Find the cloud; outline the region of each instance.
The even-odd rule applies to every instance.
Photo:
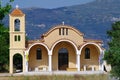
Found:
[[[116,21],[120,21],[120,16],[119,18],[115,17],[114,16],[111,20],[111,21],[115,21],[116,23]]]
[[[32,26],[42,28],[42,29],[46,27],[46,25],[44,24],[31,24]]]
[[[41,28],[45,28],[47,26],[44,24],[38,24],[40,25],[36,25],[36,26]]]

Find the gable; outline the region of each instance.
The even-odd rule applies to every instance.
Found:
[[[76,29],[70,26],[64,25],[60,25],[56,26],[51,29],[46,33],[42,36],[44,36],[44,40],[46,44],[48,44],[49,47],[51,47],[51,45],[55,43],[57,41],[62,39],[66,39],[72,41],[76,44],[80,44],[79,45],[83,43],[83,33],[80,32]]]

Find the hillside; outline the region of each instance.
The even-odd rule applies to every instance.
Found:
[[[63,7],[54,9],[50,9],[36,8],[32,8],[22,9],[23,11],[26,15],[26,28],[27,34],[30,40],[31,39],[36,39],[40,38],[41,33],[42,34],[55,25],[60,24],[64,21],[66,25],[67,24],[75,27],[85,34],[85,38],[91,38],[104,40],[105,45],[107,40],[106,31],[109,30],[111,28],[111,24],[116,21],[120,20],[120,0],[96,0],[94,1],[86,4],[80,5],[76,5],[67,7]]]

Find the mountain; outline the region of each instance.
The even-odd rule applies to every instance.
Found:
[[[40,35],[44,33],[49,29],[55,25],[59,24],[63,24],[62,23],[64,20],[65,24],[73,26],[85,34],[85,38],[87,38],[100,39],[104,41],[105,45],[106,45],[108,39],[106,33],[107,30],[111,29],[111,24],[116,21],[119,21],[120,19],[120,0],[96,0],[87,4],[77,5],[66,7],[57,8],[53,9],[35,8],[30,8],[22,9],[23,11],[26,15],[26,28],[27,34],[29,38],[29,39],[33,39],[40,38]]]

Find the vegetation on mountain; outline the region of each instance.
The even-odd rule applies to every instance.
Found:
[[[97,0],[86,4],[70,6],[68,7],[64,7],[52,9],[34,8],[30,8],[22,9],[23,11],[26,15],[26,28],[27,34],[30,40],[31,39],[36,39],[40,38],[40,35],[44,33],[49,30],[49,29],[55,25],[62,24],[63,20],[64,21],[66,25],[70,25],[75,27],[82,32],[85,33],[85,38],[90,38],[104,40],[105,45],[107,42],[107,38],[106,31],[110,29],[111,27],[110,28],[111,23],[115,22],[116,21],[120,20],[120,5],[120,0]]]
[[[3,23],[3,20],[5,17],[9,12],[11,8],[11,7],[10,3],[14,1],[12,0],[11,0],[7,3],[5,3],[7,4],[3,6],[1,2],[1,0],[0,1],[0,72],[2,72],[8,70],[7,67],[8,69],[9,61],[9,32],[8,28],[5,27]]]
[[[112,29],[107,32],[108,36],[110,37],[110,41],[108,42],[109,48],[106,52],[104,57],[108,64],[111,64],[112,68],[112,72],[111,70],[112,75],[120,79],[120,21],[118,22],[117,22],[112,25]]]
[[[66,7],[56,8],[52,9],[36,8],[23,8],[22,10],[26,15],[26,32],[29,39],[39,39],[41,35],[47,31],[52,27],[59,24],[62,24],[63,20],[64,21],[66,25],[70,25],[73,26],[82,32],[85,33],[84,37],[87,38],[99,39],[104,41],[105,45],[107,44],[107,38],[106,31],[112,28],[110,27],[113,22],[118,21],[120,20],[120,5],[120,0],[93,0],[95,1],[86,4],[70,6]],[[5,23],[8,22],[8,18],[7,17],[4,21]]]

